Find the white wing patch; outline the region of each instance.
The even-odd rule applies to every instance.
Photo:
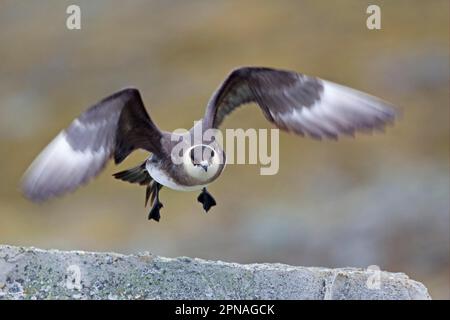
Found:
[[[375,97],[356,90],[327,81],[323,81],[323,91],[320,98],[316,103],[309,107],[299,106],[293,106],[288,113],[279,114],[277,118],[287,125],[288,129],[301,134],[306,134],[317,139],[326,138],[336,139],[339,135],[344,134],[352,135],[356,131],[370,131],[376,129],[382,129],[387,122],[393,121],[395,114],[395,109],[387,103]]]
[[[44,194],[46,199],[49,195],[54,196],[73,190],[78,186],[86,182],[103,168],[109,156],[103,147],[93,152],[90,148],[83,151],[73,149],[66,139],[66,133],[63,131],[56,136],[53,140],[39,155],[33,162],[25,174],[23,179],[24,193],[27,197],[36,201],[44,200],[39,197]]]

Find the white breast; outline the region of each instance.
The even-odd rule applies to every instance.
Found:
[[[151,161],[147,161],[146,166],[146,168],[150,175],[154,180],[160,184],[169,188],[172,189],[180,191],[193,191],[200,190],[207,185],[203,185],[189,186],[181,185],[174,181],[174,180],[158,167],[154,165]]]

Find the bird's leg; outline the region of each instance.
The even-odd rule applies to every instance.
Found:
[[[197,200],[201,203],[203,204],[203,209],[206,211],[204,212],[208,212],[211,207],[216,205],[216,201],[215,200],[212,196],[206,189],[206,187],[205,186],[202,190],[202,193],[198,196]]]
[[[163,206],[163,205],[159,200],[159,192],[162,187],[163,186],[155,181],[153,185],[152,186],[152,195],[151,199],[153,204],[148,216],[148,220],[154,219],[152,220],[159,221],[160,219],[160,210]]]

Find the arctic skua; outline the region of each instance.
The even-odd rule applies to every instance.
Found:
[[[105,98],[88,109],[57,135],[32,163],[22,179],[22,191],[28,199],[38,202],[73,191],[99,174],[111,158],[119,165],[133,150],[141,149],[152,153],[146,161],[131,169],[113,174],[117,179],[146,186],[145,204],[150,200],[152,206],[148,218],[159,221],[162,205],[158,194],[163,186],[176,190],[187,191],[202,190],[197,199],[206,212],[217,203],[205,187],[220,176],[226,163],[226,157],[221,145],[213,139],[204,140],[194,136],[194,127],[186,133],[194,142],[182,151],[179,162],[173,162],[172,151],[179,141],[173,138],[173,133],[161,130],[152,120],[145,108],[139,91],[134,88],[125,88]],[[382,129],[396,118],[397,109],[389,103],[368,94],[318,78],[290,71],[259,67],[241,67],[232,71],[211,97],[206,107],[204,118],[197,122],[203,130],[218,129],[227,115],[242,105],[256,103],[267,120],[278,128],[288,132],[317,139],[336,139],[344,135],[353,136],[357,132],[369,132]]]

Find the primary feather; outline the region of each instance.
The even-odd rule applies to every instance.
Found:
[[[25,196],[34,201],[41,201],[70,192],[99,174],[105,166],[110,158],[114,156],[116,163],[120,162],[133,150],[141,148],[151,152],[158,153],[161,133],[153,123],[144,108],[139,92],[135,89],[124,89],[104,99],[90,108],[73,121],[70,126],[58,134],[54,140],[41,152],[28,169],[23,178],[22,189]]]
[[[325,138],[336,139],[341,135],[351,135],[356,131],[369,131],[375,129],[381,129],[388,123],[392,122],[396,115],[396,109],[390,104],[378,98],[350,88],[317,78],[289,71],[256,67],[244,67],[234,70],[230,74],[212,96],[207,106],[205,120],[207,127],[218,128],[222,123],[226,116],[242,105],[253,102],[258,104],[267,119],[281,129],[319,139]]]

